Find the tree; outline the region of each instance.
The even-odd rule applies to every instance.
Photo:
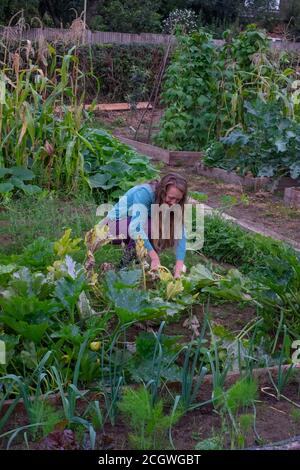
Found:
[[[70,24],[74,20],[76,16],[75,10],[79,15],[83,9],[84,0],[39,0],[39,12],[42,19],[45,14],[48,14],[52,20],[55,27],[60,27],[61,24],[66,25]]]
[[[281,0],[245,0],[245,9],[254,14],[258,15],[261,13],[265,14],[270,12],[279,11],[280,1]]]
[[[289,30],[292,33],[296,40],[300,41],[300,4],[299,0],[282,0],[281,3],[281,15]]]
[[[187,8],[193,8],[197,13],[201,13],[204,20],[208,24],[217,20],[230,22],[234,21],[238,18],[241,11],[244,5],[244,0],[187,0]]]
[[[159,13],[163,19],[167,18],[172,11],[179,9],[184,9],[189,7],[191,6],[188,6],[189,1],[187,0],[161,0],[158,12],[160,12]]]
[[[271,31],[278,22],[280,18],[279,12],[280,0],[245,0],[244,17],[247,21],[251,20],[251,21],[260,25]]]
[[[7,25],[12,17],[18,12],[23,11],[26,22],[30,22],[31,18],[38,15],[38,10],[39,0],[26,0],[28,1],[20,0],[1,0],[0,5],[0,23]],[[19,19],[20,17],[16,18]]]
[[[88,23],[91,28],[97,30],[124,32],[130,33],[149,32],[160,32],[160,15],[158,12],[160,4],[160,1],[156,0],[145,0],[142,2],[139,0],[101,0],[93,3],[88,10]]]
[[[180,27],[182,32],[187,33],[187,34],[197,30],[197,16],[193,10],[183,9],[177,9],[170,12],[169,16],[163,21],[163,32],[169,34],[174,34],[177,27]]]
[[[83,9],[84,0],[0,0],[0,22],[3,24],[8,24],[13,15],[22,10],[24,15],[25,21],[30,24],[33,17],[40,17],[43,21],[43,17],[46,15],[51,19],[53,26],[60,28],[61,24],[66,25],[70,24],[77,14],[71,9],[75,9],[80,14]]]

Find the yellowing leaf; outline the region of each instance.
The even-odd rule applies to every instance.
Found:
[[[160,280],[164,282],[168,282],[173,281],[173,276],[170,271],[166,268],[162,266],[160,266],[158,270]]]
[[[94,286],[98,283],[98,274],[96,273],[92,273],[91,277],[89,279],[89,285]]]
[[[48,266],[47,269],[48,272],[53,273],[55,278],[57,279],[61,277],[62,275],[61,268],[64,263],[62,260],[58,260],[54,262],[52,266]]]
[[[54,249],[57,255],[61,258],[62,258],[68,254],[70,254],[79,250],[78,246],[82,239],[81,238],[71,239],[71,233],[72,229],[67,229],[64,234],[60,240],[54,243]]]
[[[179,279],[177,279],[173,281],[168,283],[167,286],[166,290],[167,300],[174,298],[177,295],[184,290],[184,288],[181,280]]]
[[[111,241],[111,239],[109,235],[109,228],[107,225],[101,226],[100,227],[98,223],[91,230],[86,233],[85,239],[85,243],[87,247],[92,253],[96,251],[100,246],[104,246],[105,245]]]
[[[136,242],[136,252],[139,259],[142,260],[147,256],[147,251],[144,245],[144,240],[139,236],[137,241]]]

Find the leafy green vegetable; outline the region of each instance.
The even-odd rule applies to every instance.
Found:
[[[18,167],[14,167],[6,168],[0,168],[0,196],[2,194],[9,193],[16,189],[21,189],[24,193],[28,194],[32,194],[40,192],[41,188],[35,185],[25,184],[24,181],[29,181],[35,178],[34,173],[30,170],[24,167]]]
[[[84,167],[86,176],[86,180],[91,189],[100,191],[107,199],[110,194],[114,198],[126,191],[135,184],[143,181],[152,179],[156,176],[157,172],[150,163],[148,157],[141,157],[132,149],[119,141],[107,132],[103,130],[92,128],[87,128],[82,132],[83,140],[83,145],[87,142],[82,151],[84,162]]]
[[[245,119],[244,130],[234,129],[225,137],[213,143],[207,148],[204,160],[205,165],[219,167],[231,171],[233,170],[243,176],[249,173],[256,177],[278,177],[287,175],[295,179],[300,176],[299,154],[300,150],[300,123],[291,118],[285,117],[283,109],[276,102],[265,103],[257,99],[254,103],[245,102]]]

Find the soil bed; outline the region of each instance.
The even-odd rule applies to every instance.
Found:
[[[298,382],[290,383],[285,389],[283,394],[295,403],[293,405],[284,399],[277,400],[272,390],[266,388],[271,384],[260,382],[259,393],[255,404],[256,408],[256,430],[259,440],[252,430],[247,433],[245,447],[250,448],[259,445],[264,445],[292,438],[300,434],[300,425],[299,412],[300,403]],[[221,418],[210,403],[188,413],[182,417],[172,429],[172,437],[176,450],[193,450],[198,442],[217,435],[221,432]],[[119,416],[115,425],[106,424],[101,432],[97,432],[96,450],[127,450],[131,449],[128,439],[128,435],[131,431],[125,421]],[[9,428],[13,429],[19,426],[28,424],[28,419],[21,410],[10,419]],[[211,387],[208,383],[201,387],[199,400],[203,402],[211,398]],[[10,449],[27,449],[23,440],[12,445]],[[29,440],[29,448],[33,450],[39,448],[39,442],[33,442]],[[230,448],[229,436],[226,436],[225,448]],[[170,448],[167,440],[162,447],[162,449]],[[5,448],[4,439],[0,447]],[[266,391],[272,395],[267,395]],[[61,409],[58,404],[57,409]]]
[[[223,208],[222,196],[231,196],[240,200],[241,195],[246,194],[248,199],[248,204],[240,203],[231,207],[225,207],[223,211],[239,220],[262,228],[271,230],[281,236],[295,241],[300,243],[300,210],[287,208],[284,204],[281,193],[275,194],[266,191],[250,192],[245,192],[240,186],[236,185],[222,183],[195,174],[192,169],[167,166],[162,171],[163,174],[173,171],[181,174],[185,176],[189,183],[189,190],[207,194],[208,198],[205,203],[214,208]]]

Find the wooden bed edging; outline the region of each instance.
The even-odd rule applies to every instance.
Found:
[[[169,165],[170,156],[169,155],[169,151],[153,145],[149,144],[130,139],[115,133],[114,136],[119,140],[125,144],[131,147],[138,152],[147,156],[154,160],[161,161]]]
[[[261,177],[245,176],[244,177],[240,176],[234,172],[230,172],[226,170],[220,168],[210,167],[204,166],[203,162],[199,162],[196,166],[196,172],[202,176],[205,176],[209,178],[217,179],[229,184],[234,184],[239,185],[246,188],[250,188],[256,191],[260,189],[267,189],[273,181],[269,178],[265,177]]]
[[[148,144],[131,139],[118,134],[119,133],[114,133],[114,136],[122,142],[129,146],[133,148],[138,152],[143,154],[153,159],[153,160],[162,161],[168,165],[181,166],[185,166],[194,167],[197,162],[202,158],[203,154],[202,152],[178,151],[170,151],[151,144]]]
[[[289,187],[285,188],[284,195],[284,202],[287,206],[300,209],[300,186],[298,187]]]
[[[147,156],[156,161],[162,161],[168,165],[174,166],[193,167],[197,174],[213,179],[224,181],[225,183],[238,185],[256,191],[264,189],[269,191],[274,186],[275,189],[281,191],[299,184],[300,186],[300,177],[296,180],[286,176],[280,178],[277,182],[274,178],[266,177],[241,176],[233,171],[232,172],[216,167],[207,167],[202,160],[205,152],[179,151],[173,151],[165,149],[128,138],[115,132],[114,136],[125,144],[133,148],[138,152]]]

